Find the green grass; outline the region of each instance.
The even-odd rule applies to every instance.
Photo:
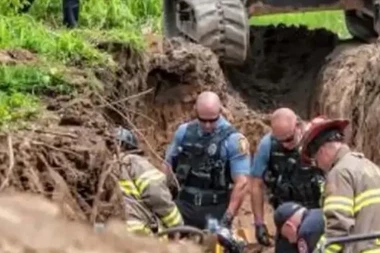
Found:
[[[271,24],[276,25],[280,24],[291,25],[304,25],[311,29],[324,28],[328,30],[332,31],[338,34],[340,38],[350,38],[351,36],[348,32],[346,26],[345,27],[344,15],[342,11],[337,11],[332,11],[298,13],[294,13],[278,14],[262,16],[255,17],[251,17],[250,23],[256,25],[269,25]]]
[[[144,50],[145,46],[143,32],[161,33],[161,22],[162,8],[160,0],[81,0],[80,24],[75,30],[67,30],[62,25],[62,0],[36,0],[28,14],[18,14],[16,9],[21,7],[23,0],[9,0],[0,2],[0,50],[21,48],[26,49],[37,55],[39,59],[34,63],[15,65],[0,65],[0,127],[5,127],[12,123],[27,119],[38,114],[41,107],[39,99],[44,94],[52,94],[73,92],[75,85],[70,85],[70,78],[65,77],[68,68],[78,66],[87,71],[96,65],[113,64],[111,56],[98,50],[96,46],[97,42],[110,40],[128,43],[138,50]],[[341,11],[327,11],[318,13],[313,12],[262,16],[251,18],[251,23],[259,25],[278,24],[283,23],[289,25],[305,25],[311,28],[326,28],[337,33],[342,37],[350,37],[344,25],[344,21]]]
[[[21,7],[24,1],[16,0],[0,1],[0,50],[24,48],[30,51],[38,56],[37,62],[19,65],[0,65],[0,127],[7,127],[19,119],[28,119],[32,116],[37,114],[41,108],[39,98],[44,94],[52,94],[72,92],[74,87],[67,82],[71,78],[64,78],[65,68],[79,65],[81,69],[90,69],[94,66],[99,65],[112,64],[111,56],[96,49],[97,42],[108,41],[119,41],[128,43],[138,50],[143,50],[145,46],[142,33],[147,30],[154,32],[160,32],[161,1],[153,0],[91,0],[81,1],[80,24],[76,29],[68,30],[62,26],[62,0],[36,0],[28,14],[18,14],[16,9]]]

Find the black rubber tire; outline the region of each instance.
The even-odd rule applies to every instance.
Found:
[[[367,43],[371,42],[371,40],[375,39],[379,36],[375,30],[374,31],[373,18],[369,16],[364,14],[360,16],[356,13],[358,12],[354,10],[344,11],[345,17],[345,21],[347,29],[349,32],[354,38]]]
[[[180,36],[180,32],[177,27],[176,16],[176,0],[163,0],[163,32],[165,37],[168,38]]]
[[[243,64],[247,56],[250,44],[249,35],[249,21],[246,9],[242,2],[237,0],[216,0],[212,1],[198,0],[193,0],[197,2],[198,20],[198,27],[201,27],[197,36],[199,40],[198,43],[210,48],[217,54],[221,62],[226,64],[237,65]]]
[[[163,4],[164,10],[164,33],[166,38],[181,36],[187,39],[191,38],[193,42],[198,43],[209,48],[219,57],[220,61],[227,64],[238,65],[243,64],[248,54],[250,40],[249,29],[249,21],[247,11],[242,2],[238,0],[185,0],[195,13],[196,25],[192,26],[177,28],[176,15],[176,4],[178,0],[164,0]],[[182,33],[182,29],[187,32]]]

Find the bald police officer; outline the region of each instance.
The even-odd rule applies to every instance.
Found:
[[[255,220],[256,238],[259,243],[264,245],[269,246],[269,241],[267,229],[263,219],[263,191],[265,185],[269,191],[269,202],[275,210],[281,204],[288,201],[294,201],[308,208],[317,208],[321,206],[319,202],[321,195],[320,187],[324,180],[323,171],[311,166],[302,166],[300,156],[300,142],[306,128],[306,124],[298,118],[295,112],[288,108],[279,108],[272,113],[271,118],[271,127],[272,131],[264,136],[261,140],[254,158],[252,173],[252,207]],[[276,252],[292,252],[292,246],[280,235],[276,236]]]
[[[173,139],[167,150],[166,158],[169,168],[173,169],[181,189],[176,200],[177,205],[184,219],[185,224],[202,229],[206,228],[206,221],[208,214],[220,220],[223,226],[230,227],[233,219],[241,204],[247,189],[248,177],[250,170],[250,159],[249,144],[245,136],[237,131],[221,114],[222,104],[217,94],[208,91],[201,93],[198,97],[194,108],[197,115],[197,119],[180,125],[176,131]]]
[[[274,214],[274,220],[277,229],[283,238],[286,238],[291,245],[291,250],[287,250],[286,253],[311,253],[315,248],[320,238],[324,231],[324,225],[323,212],[321,208],[313,209],[308,209],[295,202],[285,202],[277,208]]]

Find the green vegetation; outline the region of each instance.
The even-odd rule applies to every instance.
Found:
[[[145,48],[142,32],[160,32],[161,2],[156,0],[93,0],[81,1],[80,24],[77,29],[69,30],[62,26],[62,1],[50,0],[36,0],[28,14],[20,14],[16,11],[23,6],[23,0],[0,1],[0,51],[0,55],[8,50],[26,49],[35,54],[37,59],[31,62],[21,62],[15,65],[6,64],[0,61],[0,127],[7,127],[17,119],[27,119],[38,114],[40,108],[39,101],[40,94],[54,94],[71,92],[74,88],[66,81],[63,73],[65,68],[78,65],[82,68],[89,68],[101,64],[112,64],[111,56],[95,48],[97,43],[108,40],[126,42],[133,46],[138,50]]]
[[[345,24],[343,11],[337,10],[332,11],[298,13],[294,13],[278,14],[255,17],[250,18],[250,24],[261,25],[271,25],[269,24],[277,25],[282,23],[288,25],[304,25],[311,29],[324,28],[332,31],[338,34],[342,38],[350,38],[351,36],[348,32]]]
[[[75,89],[65,77],[66,68],[78,66],[85,70],[100,64],[112,64],[111,56],[97,49],[97,42],[109,40],[127,42],[138,50],[145,48],[143,33],[161,33],[162,0],[91,0],[81,1],[80,24],[77,29],[67,30],[62,25],[62,0],[36,0],[28,14],[18,14],[16,9],[21,8],[24,0],[8,0],[0,2],[0,127],[6,127],[20,119],[27,119],[38,114],[40,107],[39,99],[42,94],[54,94],[71,92]],[[321,13],[302,13],[264,16],[251,19],[253,24],[275,24],[284,23],[290,25],[296,25],[303,24],[313,28],[325,27],[336,32],[344,38],[348,35],[341,12],[325,12]],[[5,50],[16,50],[21,48],[26,49],[35,54],[35,61],[23,61],[10,65],[3,62],[1,57]]]

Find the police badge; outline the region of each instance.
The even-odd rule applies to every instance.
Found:
[[[208,148],[207,150],[209,155],[211,156],[215,154],[216,153],[217,147],[215,143],[212,143]]]

